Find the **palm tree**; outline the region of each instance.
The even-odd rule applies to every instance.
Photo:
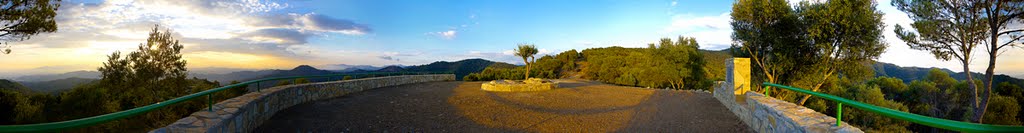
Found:
[[[516,55],[523,58],[524,62],[526,65],[526,71],[525,75],[526,75],[524,79],[528,79],[529,78],[529,74],[530,66],[535,58],[532,56],[538,53],[538,51],[534,45],[532,44],[519,44],[517,49],[515,49],[516,53],[514,54]],[[527,60],[528,56],[531,60]]]

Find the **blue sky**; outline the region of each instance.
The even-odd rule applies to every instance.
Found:
[[[58,13],[59,32],[38,35],[26,41],[12,43],[13,52],[0,59],[8,65],[0,66],[0,77],[44,73],[56,73],[79,70],[96,70],[113,51],[130,51],[145,39],[145,34],[155,25],[172,30],[185,46],[182,54],[192,68],[287,69],[304,63],[326,69],[340,69],[335,64],[391,65],[395,64],[416,65],[440,61],[453,61],[471,58],[478,58],[520,64],[520,60],[513,56],[511,50],[519,43],[536,44],[542,54],[555,54],[567,50],[614,46],[643,47],[664,37],[688,36],[697,38],[702,49],[717,50],[728,47],[732,43],[729,13],[733,1],[705,0],[660,0],[642,1],[622,0],[566,1],[535,0],[527,1],[483,0],[446,1],[380,0],[369,1],[339,0],[264,1],[260,0],[190,0],[176,1],[154,0],[122,0],[102,1],[65,0]],[[878,1],[878,9],[885,13],[887,52],[878,60],[903,66],[938,67],[960,71],[959,63],[935,60],[929,53],[910,49],[891,33],[893,24],[907,24],[911,22],[906,15],[889,5],[889,1]],[[1024,50],[1014,49],[1001,57],[997,72],[1024,76]],[[974,71],[982,70],[987,60],[976,56],[972,66]]]

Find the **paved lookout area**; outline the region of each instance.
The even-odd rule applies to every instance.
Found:
[[[748,127],[709,93],[700,92],[644,89],[610,85],[587,81],[561,80],[560,88],[548,91],[534,92],[487,92],[480,89],[481,82],[436,82],[412,84],[369,90],[336,98],[300,104],[278,112],[269,120],[255,130],[255,132],[448,132],[645,132],[750,132]]]

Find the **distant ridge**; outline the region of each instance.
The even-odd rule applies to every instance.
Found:
[[[903,80],[904,82],[909,83],[914,80],[922,80],[926,77],[928,72],[935,67],[930,68],[914,67],[904,67],[898,66],[894,64],[882,62],[878,62],[872,65],[875,71],[875,76],[885,76],[899,78]],[[993,76],[993,84],[998,84],[1002,82],[1010,82],[1011,84],[1015,84],[1019,86],[1024,86],[1024,80],[1003,74],[997,74]],[[936,68],[942,71],[950,74],[950,76],[957,80],[965,80],[967,75],[963,72],[954,72],[948,69]],[[979,80],[984,79],[983,74],[976,72],[972,72],[972,77]]]
[[[301,64],[290,70],[272,70],[250,71],[241,71],[226,73],[217,71],[242,70],[240,69],[206,68],[207,72],[197,73],[189,72],[188,77],[220,82],[221,85],[226,85],[233,81],[246,81],[264,78],[277,77],[307,76],[341,74],[389,73],[400,73],[404,72],[413,73],[450,73],[455,74],[458,80],[471,73],[479,73],[489,65],[497,62],[479,58],[472,58],[455,61],[437,61],[426,64],[418,65],[391,65],[380,67],[369,65],[346,65],[351,66],[350,71],[330,71],[318,69],[311,65]],[[63,74],[22,76],[17,78],[17,82],[6,80],[0,81],[0,88],[13,89],[20,91],[31,91],[49,93],[58,93],[64,90],[68,90],[78,85],[97,81],[100,77],[99,72],[91,71],[77,71]],[[360,70],[362,69],[375,69],[373,70]],[[509,63],[499,62],[505,64]]]
[[[96,71],[88,71],[83,70],[79,71],[74,71],[65,73],[55,74],[30,75],[20,76],[13,79],[13,80],[20,81],[36,82],[47,81],[62,79],[73,78],[71,77],[86,78],[99,79],[100,77],[100,72]]]

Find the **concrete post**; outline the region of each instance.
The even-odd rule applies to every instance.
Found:
[[[749,58],[731,58],[726,60],[726,87],[730,87],[734,91],[734,95],[743,95],[750,90],[751,83],[750,82],[751,77],[750,72],[751,71]]]

